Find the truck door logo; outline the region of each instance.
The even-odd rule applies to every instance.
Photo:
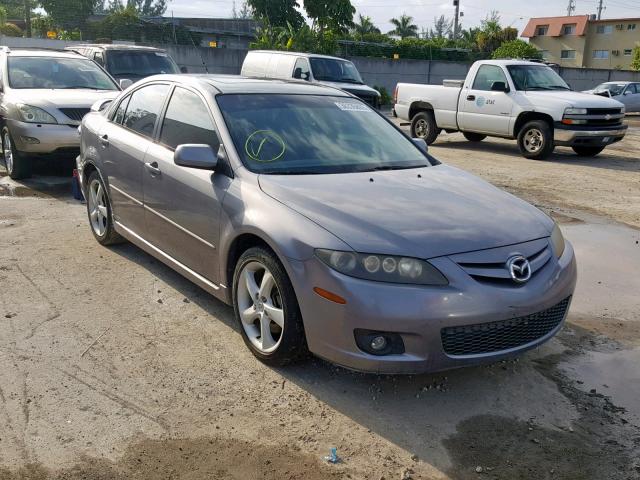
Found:
[[[476,102],[477,107],[483,107],[485,103],[485,98],[480,96],[481,97],[477,97]]]

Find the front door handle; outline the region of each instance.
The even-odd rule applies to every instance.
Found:
[[[469,101],[474,101],[476,99],[475,95],[469,95],[465,98]]]
[[[156,176],[161,174],[161,171],[159,167],[157,162],[153,162],[149,163],[145,163],[145,168],[149,171],[152,176]]]
[[[99,139],[100,142],[103,147],[105,147],[109,145],[108,135],[106,134],[103,135],[99,137]]]

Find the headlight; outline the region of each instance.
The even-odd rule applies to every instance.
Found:
[[[621,112],[622,114],[626,113],[626,105],[623,105],[621,108]]]
[[[24,122],[33,123],[50,124],[54,124],[58,123],[54,117],[50,114],[44,110],[40,108],[28,105],[22,104],[18,104],[17,106],[19,114]]]
[[[391,283],[447,286],[448,281],[444,275],[432,265],[425,261],[412,258],[387,255],[368,254],[318,249],[314,252],[320,260],[331,268],[345,275],[368,280]]]
[[[556,223],[552,232],[551,237],[551,242],[553,246],[554,253],[558,258],[562,256],[565,248],[565,241],[561,231],[557,223]]]
[[[566,108],[564,114],[567,115],[586,115],[587,113],[587,109],[585,108],[577,108],[569,107],[571,108]]]

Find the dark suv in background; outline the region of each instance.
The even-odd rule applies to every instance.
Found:
[[[125,79],[135,82],[149,76],[160,74],[171,74],[186,73],[186,69],[180,69],[176,63],[166,51],[158,48],[133,45],[111,44],[86,44],[66,47],[71,50],[81,54],[93,60],[104,68],[118,81]]]

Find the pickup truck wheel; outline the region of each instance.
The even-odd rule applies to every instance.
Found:
[[[547,122],[540,120],[535,120],[527,123],[523,126],[518,135],[518,145],[523,156],[530,159],[545,159],[549,157],[554,150],[553,131]]]
[[[26,157],[23,153],[17,150],[7,127],[2,130],[2,150],[5,166],[10,177],[15,180],[27,178],[31,177],[31,164],[30,159]]]
[[[589,147],[587,146],[574,146],[572,148],[577,155],[587,157],[593,157],[597,155],[604,150],[604,146]]]
[[[432,111],[423,111],[418,113],[412,118],[411,127],[411,133],[413,138],[421,138],[429,145],[435,141],[441,130],[437,126],[434,115]]]
[[[463,132],[464,137],[469,141],[474,142],[479,142],[485,139],[487,136],[482,134],[471,132]]]

